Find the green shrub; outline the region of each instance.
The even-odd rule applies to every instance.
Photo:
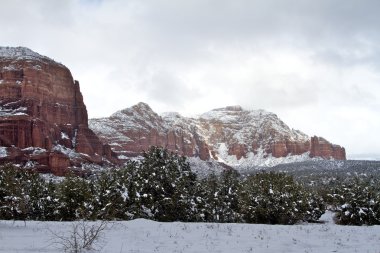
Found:
[[[377,184],[374,184],[369,181],[365,181],[356,179],[335,187],[330,195],[330,199],[335,205],[336,215],[335,217],[336,223],[344,225],[380,225],[380,192]]]
[[[91,194],[91,189],[92,185],[86,180],[77,176],[73,175],[69,175],[57,186],[57,194],[59,201],[59,205],[57,209],[60,219],[67,221],[70,221],[80,219],[90,219],[94,214],[93,198],[93,194]]]
[[[204,221],[213,222],[241,222],[241,217],[239,207],[240,192],[241,190],[240,177],[239,173],[231,169],[229,169],[222,172],[220,176],[213,174],[202,180],[199,186],[199,191],[197,195],[197,210]]]
[[[295,182],[292,177],[283,173],[276,173],[272,172],[268,173],[263,172],[252,176],[247,177],[243,183],[243,188],[241,200],[241,210],[243,217],[246,222],[253,223],[280,224],[293,224],[299,221],[315,221],[323,214],[324,210],[323,202],[319,199],[315,198],[300,185]]]
[[[47,183],[36,173],[32,171],[16,167],[9,164],[0,167],[0,219],[20,219],[24,220],[29,219],[44,219],[48,218],[52,215],[54,207],[50,208],[54,204],[55,198],[50,196],[55,192],[51,189],[51,185]]]
[[[130,170],[131,180],[131,184],[128,192],[131,205],[137,204],[137,216],[156,219],[162,221],[186,221],[190,220],[196,182],[196,175],[190,170],[190,166],[186,160],[186,158],[170,152],[163,148],[152,147],[149,151],[144,153],[144,158],[140,164],[133,163],[126,167]]]

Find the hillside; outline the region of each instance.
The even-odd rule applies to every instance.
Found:
[[[339,146],[335,145],[320,137],[310,137],[300,131],[292,129],[273,113],[262,110],[246,110],[239,106],[231,106],[215,109],[195,117],[185,117],[173,112],[160,115],[155,112],[145,103],[139,103],[131,107],[117,112],[109,117],[89,120],[89,127],[100,137],[102,141],[110,145],[113,151],[117,153],[120,159],[125,159],[139,155],[151,146],[161,146],[189,157],[199,157],[202,161],[215,160],[231,166],[272,166],[282,163],[309,160],[313,158],[322,159],[346,160],[345,149]]]

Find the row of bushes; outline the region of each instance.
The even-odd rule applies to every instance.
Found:
[[[325,210],[325,203],[332,205],[337,212],[337,216],[339,224],[379,224],[380,219],[379,200],[379,192],[368,188],[355,188],[357,185],[328,189],[320,194],[295,182],[292,177],[284,173],[264,172],[242,178],[235,170],[227,170],[219,176],[213,175],[200,179],[192,172],[185,158],[168,152],[167,150],[154,147],[144,154],[142,162],[131,162],[123,168],[110,170],[85,178],[69,175],[59,182],[46,181],[37,174],[27,170],[16,168],[10,165],[0,167],[0,219],[46,220],[113,219],[127,220],[137,218],[145,218],[161,221],[235,222],[278,224],[293,224],[299,221],[317,221]],[[356,193],[352,194],[349,189],[354,189]]]

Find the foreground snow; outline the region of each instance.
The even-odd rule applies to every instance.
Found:
[[[103,236],[101,252],[108,253],[113,252],[117,253],[122,252],[161,252],[165,253],[172,252],[256,252],[367,252],[379,252],[380,238],[380,226],[365,227],[341,226],[335,225],[330,222],[323,224],[306,224],[290,226],[269,225],[233,224],[189,223],[162,223],[139,219],[138,220],[110,223]],[[0,221],[0,252],[62,252],[57,245],[52,243],[54,237],[50,231],[62,234],[68,233],[73,225],[69,222],[26,222],[26,227],[24,222]],[[331,219],[331,216],[327,215],[323,219]]]

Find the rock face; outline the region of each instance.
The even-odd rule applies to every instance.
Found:
[[[274,165],[279,163],[316,158],[345,160],[345,148],[334,145],[319,137],[310,137],[300,131],[291,129],[274,114],[263,110],[247,111],[238,106],[231,106],[210,111],[195,118],[189,118],[183,117],[177,113],[166,113],[158,116],[146,103],[140,103],[129,108],[116,112],[108,118],[90,119],[90,127],[103,141],[108,143],[121,159],[138,155],[153,145],[165,147],[184,155],[199,157],[203,160],[214,159],[233,166],[242,164],[253,165]]]
[[[166,147],[171,150],[175,150],[184,155],[189,156],[198,156],[205,160],[209,158],[209,150],[204,138],[197,137],[198,133],[193,121],[193,119],[184,118],[177,114],[166,117],[162,117],[155,113],[146,103],[140,103],[132,107],[118,112],[117,112],[110,117],[90,120],[91,129],[95,131],[104,142],[108,143],[121,159],[140,155],[144,150],[148,150],[151,145]],[[178,125],[173,125],[176,123],[169,120],[178,118]]]
[[[346,158],[345,149],[337,145],[333,145],[323,138],[315,136],[311,138],[311,143],[310,156],[313,157],[320,157],[328,159],[329,157],[333,157],[337,160],[345,160]]]
[[[104,146],[96,135],[88,127],[88,116],[78,82],[73,80],[71,73],[65,66],[25,48],[0,47],[0,146],[6,147],[6,155],[0,158],[3,161],[32,162],[44,171],[50,171],[56,174],[63,174],[68,167],[77,165],[83,162],[103,163],[103,160],[116,161],[109,146]]]

